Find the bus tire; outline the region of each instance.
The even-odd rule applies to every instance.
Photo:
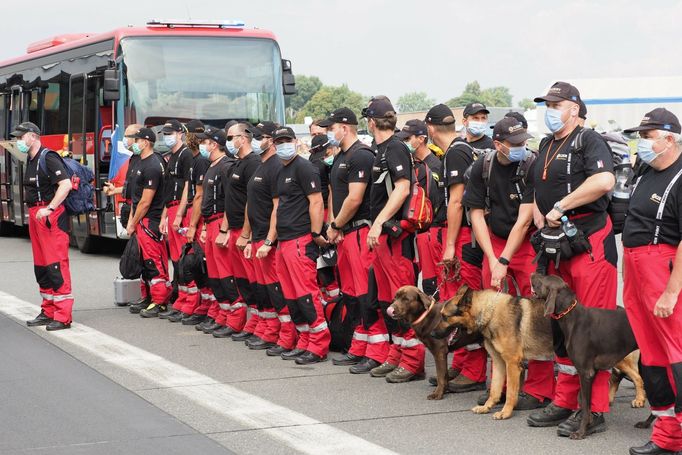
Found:
[[[80,251],[85,254],[92,254],[97,253],[98,249],[98,240],[93,236],[88,235],[84,236],[76,236],[76,243]]]
[[[14,225],[13,223],[5,222],[0,222],[0,237],[8,237],[13,236],[16,234],[16,230]]]

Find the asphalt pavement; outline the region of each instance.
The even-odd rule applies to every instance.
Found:
[[[626,454],[628,447],[646,442],[650,432],[632,427],[649,414],[647,409],[631,409],[629,404],[635,394],[631,384],[624,380],[607,422],[609,430],[579,442],[557,437],[555,428],[541,429],[527,427],[525,419],[529,412],[518,412],[508,421],[493,421],[491,415],[474,415],[471,411],[478,393],[448,394],[441,401],[425,400],[431,389],[426,380],[396,385],[366,376],[350,375],[345,367],[337,367],[328,362],[313,366],[299,366],[246,349],[242,343],[210,337],[185,326],[161,320],[146,320],[113,305],[113,280],[118,270],[117,254],[83,255],[71,248],[71,269],[75,300],[73,329],[49,334],[42,328],[27,328],[22,320],[35,313],[40,302],[34,278],[29,241],[24,238],[1,238],[0,247],[0,454],[230,453],[249,454],[328,453],[477,454]],[[427,358],[427,374],[434,374],[433,362]]]

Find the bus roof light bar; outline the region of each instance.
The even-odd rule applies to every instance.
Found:
[[[244,21],[234,20],[161,20],[153,19],[147,22],[147,26],[158,26],[170,28],[181,27],[212,27],[224,29],[243,29],[245,25]]]

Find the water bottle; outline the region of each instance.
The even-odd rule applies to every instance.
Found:
[[[574,238],[577,234],[578,232],[577,228],[573,222],[569,220],[567,216],[563,216],[561,217],[562,225],[562,229],[566,236],[570,239]]]
[[[616,182],[614,188],[612,197],[619,201],[627,202],[629,199],[631,190],[628,184],[631,180],[633,174],[633,170],[630,162],[629,155],[624,155],[621,163],[615,166],[615,178]]]
[[[187,233],[189,229],[188,227],[180,227],[177,231],[178,234],[182,236],[185,236]]]

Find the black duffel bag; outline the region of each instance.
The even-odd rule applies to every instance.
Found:
[[[128,241],[119,262],[119,269],[121,276],[125,279],[135,279],[140,278],[143,270],[142,257],[136,234],[134,233]]]
[[[572,237],[568,237],[561,227],[550,227],[546,226],[531,235],[530,241],[536,253],[537,253],[533,263],[538,263],[545,264],[549,261],[554,261],[558,270],[561,259],[569,259],[572,257],[586,252],[591,254],[592,249],[589,240],[585,234],[581,229],[577,229],[577,234]]]
[[[200,287],[205,287],[207,282],[207,273],[205,261],[205,254],[198,241],[185,244],[180,258],[178,262],[178,280],[180,284],[185,285],[193,281]]]
[[[125,228],[126,228],[128,223],[131,212],[131,206],[127,202],[123,202],[120,208],[120,219],[121,225]]]

